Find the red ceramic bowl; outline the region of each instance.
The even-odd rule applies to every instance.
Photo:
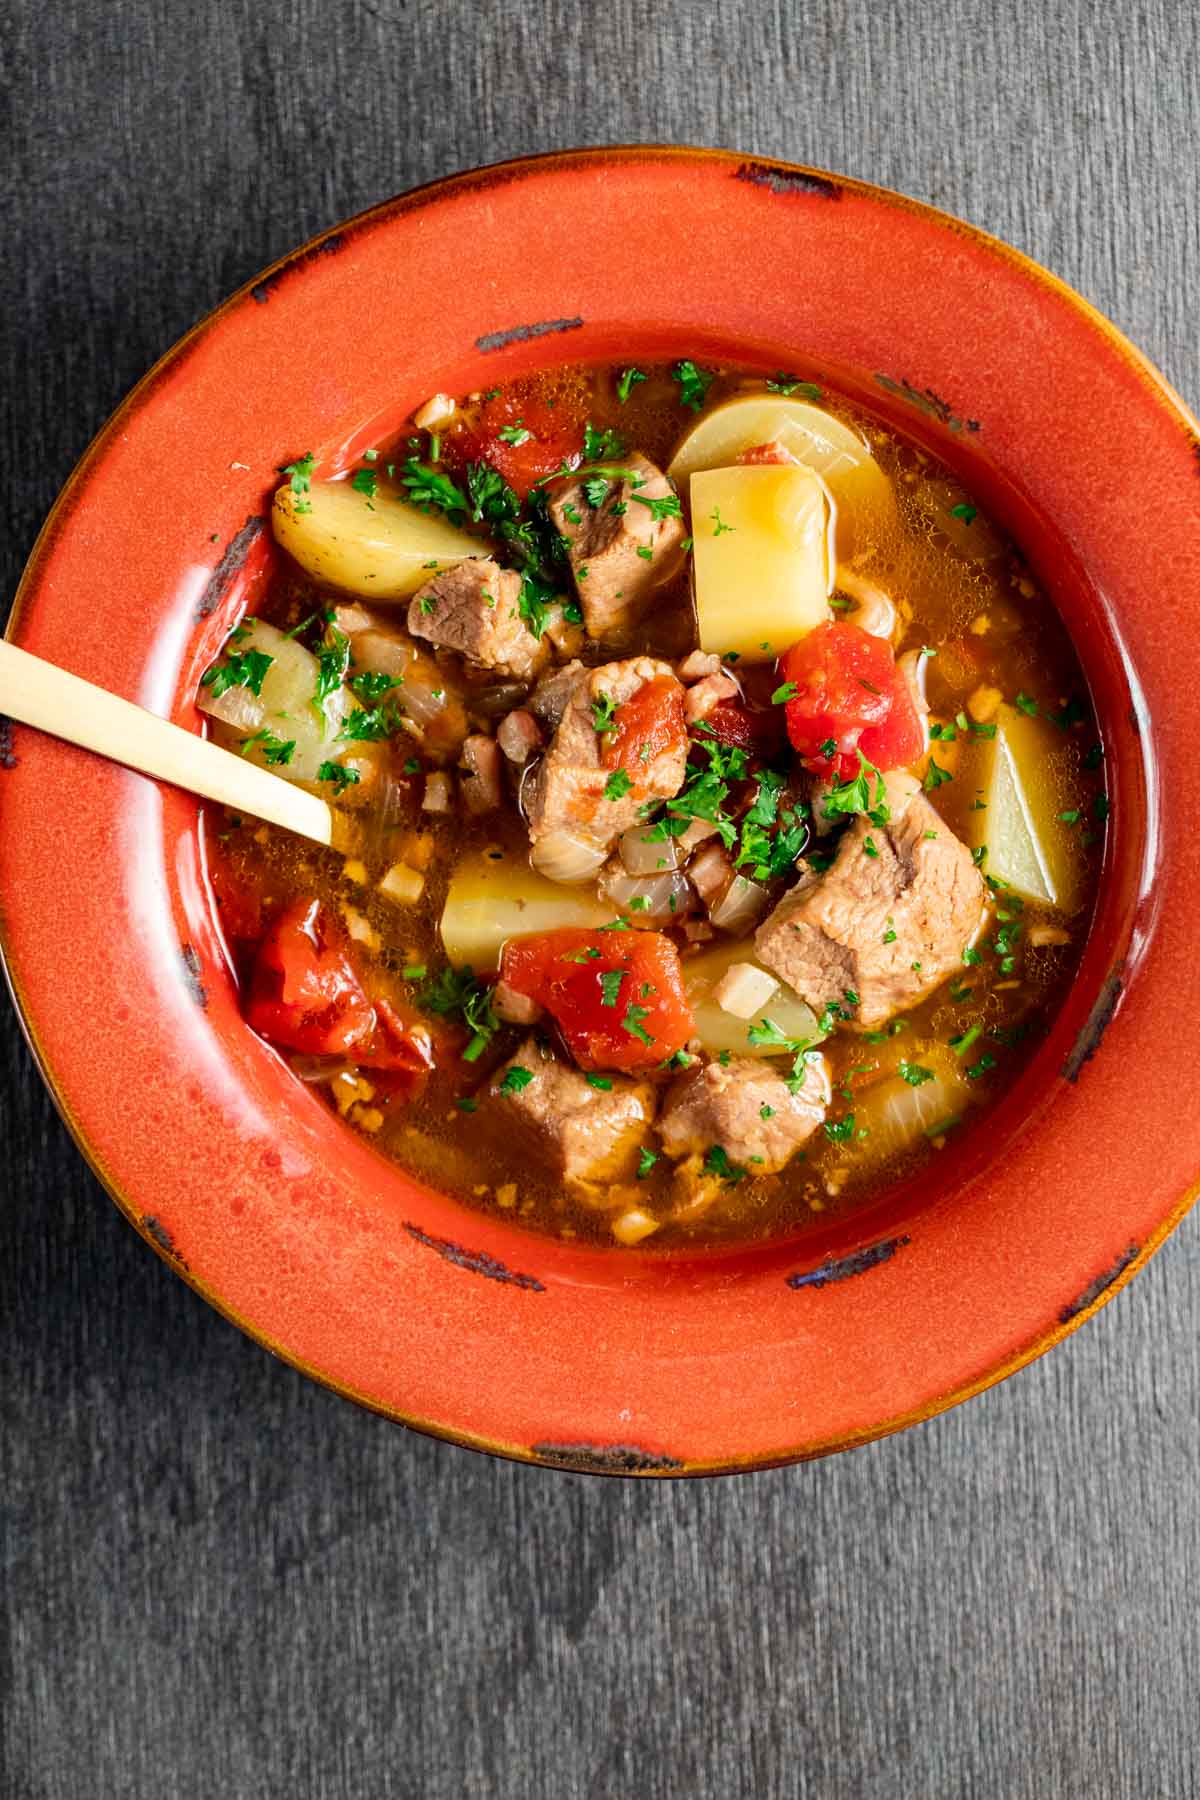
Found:
[[[1200,1047],[1200,978],[1191,905],[1200,875],[1200,776],[1192,713],[1200,682],[1200,470],[1196,425],[1154,369],[1076,294],[1010,249],[953,219],[862,183],[723,153],[637,148],[558,155],[462,175],[380,206],[279,263],[201,324],[147,376],[95,441],[64,491],[32,556],[9,631],[23,646],[197,729],[190,696],[234,609],[259,591],[271,562],[264,515],[277,467],[312,449],[327,473],[390,430],[434,390],[466,391],[560,358],[734,355],[774,368],[801,359],[944,457],[1017,534],[1072,630],[1104,729],[1114,820],[1096,919],[1076,985],[1043,1050],[1008,1101],[925,1177],[833,1228],[767,1249],[687,1256],[580,1249],[475,1214],[405,1177],[344,1129],[242,1023],[214,929],[194,802],[19,728],[0,752],[0,905],[9,975],[36,1055],[78,1142],[131,1222],[188,1281],[258,1340],[341,1391],[408,1423],[473,1446],[574,1469],[694,1473],[762,1466],[858,1443],[945,1408],[1020,1366],[1075,1327],[1149,1256],[1188,1207],[1200,1166],[1200,1121],[1180,1100]],[[456,275],[465,243],[480,280]]]

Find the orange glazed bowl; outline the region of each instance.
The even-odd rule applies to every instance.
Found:
[[[1200,684],[1200,450],[1195,423],[1156,371],[1084,301],[1022,256],[958,221],[878,188],[782,164],[689,149],[629,148],[563,154],[467,173],[381,205],[280,262],[195,328],[141,383],[91,446],[59,499],[30,560],[8,631],[24,647],[198,731],[191,695],[236,612],[260,594],[273,560],[266,515],[278,467],[311,450],[330,474],[401,424],[430,393],[480,388],[557,360],[691,356],[787,367],[797,356],[947,462],[1015,536],[1065,620],[1081,658],[1105,741],[1112,820],[1095,917],[1076,981],[1041,1050],[1002,1104],[922,1177],[893,1186],[878,1202],[786,1242],[699,1253],[603,1250],[537,1236],[430,1191],[352,1135],[242,1021],[207,889],[195,801],[17,726],[0,737],[0,916],[9,977],[35,1054],[78,1143],[130,1221],[179,1273],[254,1338],[337,1390],[409,1424],[474,1447],[570,1469],[656,1473],[744,1470],[850,1446],[928,1416],[1013,1371],[1073,1329],[1151,1254],[1189,1206],[1200,1166],[1200,1115],[1181,1104],[1178,1077],[1200,1054],[1200,969],[1192,923],[1200,876],[1200,769],[1192,712]],[[476,284],[453,274],[466,241],[488,275]]]

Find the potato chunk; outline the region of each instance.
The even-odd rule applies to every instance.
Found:
[[[1069,752],[1061,734],[1043,722],[1007,705],[997,712],[995,736],[975,746],[973,772],[984,806],[967,814],[972,848],[986,847],[985,871],[1026,897],[1072,911],[1081,903],[1085,870],[1077,823],[1059,816],[1079,808],[1068,764]]]
[[[688,479],[699,471],[732,465],[749,449],[773,443],[823,478],[838,509],[836,531],[839,560],[862,549],[894,522],[896,509],[892,486],[858,433],[823,408],[796,398],[762,392],[735,398],[701,416],[682,441],[668,469],[669,476],[686,493]]]
[[[344,481],[314,481],[306,495],[296,495],[287,484],[275,494],[272,519],[275,538],[311,576],[324,584],[380,602],[409,598],[432,575],[470,557],[487,555],[487,546],[433,514],[427,515],[380,484],[374,496],[367,496]]]
[[[614,907],[598,899],[592,890],[565,886],[532,870],[525,859],[497,851],[464,858],[451,877],[441,921],[441,935],[448,959],[456,966],[468,965],[480,973],[498,969],[502,947],[511,938],[545,933],[566,926],[591,927],[609,923],[617,916]]]
[[[750,661],[772,660],[830,616],[826,502],[819,479],[810,470],[792,465],[730,467],[699,472],[691,478],[691,509],[700,648]]]

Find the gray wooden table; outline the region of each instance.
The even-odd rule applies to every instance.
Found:
[[[823,1464],[704,1485],[604,1483],[492,1462],[406,1434],[304,1382],[222,1323],[136,1241],[70,1147],[11,1021],[2,1020],[1,1474],[4,1632],[0,1632],[0,1800],[372,1800],[393,1796],[677,1797],[1182,1796],[1200,1793],[1200,1339],[1200,1217],[1187,1222],[1133,1287],[1053,1356],[972,1404],[912,1433]],[[5,26],[2,293],[5,595],[60,482],[133,379],[203,311],[294,242],[383,196],[464,165],[579,142],[679,139],[780,155],[872,178],[961,213],[1044,260],[1113,316],[1195,404],[1200,398],[1199,16],[1192,0],[1140,0],[1122,9],[1067,0],[878,0],[662,0],[570,9],[551,0],[289,0],[20,0]]]

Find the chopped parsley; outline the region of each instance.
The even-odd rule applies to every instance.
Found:
[[[611,428],[599,431],[589,422],[585,425],[582,451],[584,464],[598,463],[620,458],[626,454],[626,445],[618,433]]]
[[[636,1174],[638,1180],[646,1179],[660,1158],[660,1154],[644,1147],[639,1152],[639,1162]]]
[[[879,854],[879,850],[872,837],[868,834],[863,841],[863,849],[865,854],[869,857],[874,858],[878,858]]]
[[[635,1004],[629,1004],[621,1021],[622,1029],[647,1046],[652,1046],[655,1041],[652,1035],[646,1031],[641,1021],[649,1016],[649,1009]]]
[[[386,702],[381,705],[356,710],[347,716],[337,734],[337,739],[342,741],[361,742],[381,741],[388,738],[401,728],[401,718],[399,709],[394,702]]]
[[[771,704],[784,704],[795,696],[798,691],[798,684],[792,680],[784,683],[771,694]]]
[[[523,422],[519,420],[513,424],[500,427],[497,433],[499,440],[513,447],[518,447],[530,441],[534,434],[523,426]]]
[[[281,471],[290,476],[290,486],[293,497],[293,512],[297,514],[306,514],[312,512],[311,501],[307,498],[311,489],[311,480],[315,465],[315,456],[310,452],[285,467]]]
[[[359,784],[360,778],[359,772],[332,761],[324,761],[318,766],[317,780],[334,784],[334,797],[340,796],[347,786]]]
[[[424,1012],[447,1018],[458,1017],[472,1035],[463,1054],[463,1061],[474,1062],[482,1054],[499,1028],[492,1004],[492,989],[489,984],[476,980],[469,965],[457,970],[447,967],[419,996],[418,1002]]]
[[[348,676],[348,684],[353,692],[364,704],[369,706],[376,703],[393,688],[402,684],[402,678],[392,676],[376,671],[364,671]]]
[[[754,880],[767,881],[785,873],[792,867],[803,848],[807,837],[807,828],[793,811],[779,812],[780,798],[786,783],[785,776],[769,769],[760,772],[754,801],[742,817],[739,846],[735,860],[735,867],[749,867]]]
[[[1039,710],[1037,702],[1020,690],[1015,697],[1014,704],[1024,715],[1031,717],[1037,717]]]
[[[314,694],[313,704],[319,712],[323,711],[325,701],[340,689],[349,667],[351,656],[350,637],[335,628],[330,628],[329,641],[317,651],[318,671]]]
[[[981,1024],[976,1023],[949,1039],[949,1045],[960,1058],[967,1053],[971,1046],[982,1034],[983,1028]]]
[[[719,506],[714,506],[713,511],[709,516],[713,522],[714,528],[711,535],[715,538],[725,533],[733,532],[737,529],[721,520]]]
[[[850,1141],[853,1135],[855,1119],[854,1114],[851,1113],[836,1121],[825,1120],[823,1128],[826,1136],[832,1143],[845,1143]]]
[[[601,1004],[609,1008],[615,1008],[618,1004],[621,987],[628,971],[621,968],[602,972],[599,977],[602,997]]]
[[[623,371],[618,381],[616,390],[618,401],[622,404],[626,403],[634,386],[646,380],[646,376],[638,367],[631,366]]]
[[[599,692],[591,702],[592,724],[597,734],[606,734],[613,731],[617,704],[607,693]]]
[[[651,498],[636,494],[632,495],[634,501],[645,506],[650,510],[653,522],[657,522],[667,518],[679,518],[682,512],[680,500],[677,494],[672,493],[658,498]]]
[[[910,1086],[914,1088],[920,1086],[934,1078],[934,1071],[924,1066],[902,1060],[898,1066],[898,1072],[901,1078]]]
[[[960,502],[949,509],[950,516],[960,520],[966,525],[970,525],[977,516],[977,508],[967,502]]]
[[[701,410],[714,377],[712,372],[703,371],[690,359],[682,359],[673,366],[672,375],[679,388],[679,400],[682,405],[696,412]]]
[[[411,503],[426,513],[436,509],[445,513],[450,523],[457,525],[463,523],[470,508],[467,494],[448,476],[431,465],[422,463],[415,455],[406,459],[402,479]]]
[[[503,1095],[515,1094],[520,1092],[532,1083],[534,1079],[533,1073],[520,1065],[513,1065],[505,1073],[499,1085],[499,1093]]]
[[[274,659],[268,654],[254,649],[244,652],[230,652],[224,663],[210,668],[201,679],[202,686],[211,688],[213,699],[219,698],[229,689],[238,686],[245,687],[256,696],[261,695],[262,682]]]
[[[610,801],[615,801],[625,796],[631,791],[633,784],[627,769],[619,768],[611,773],[605,783],[603,792],[604,798]]]
[[[863,754],[861,750],[856,750],[860,765],[857,774],[848,781],[835,785],[824,798],[824,812],[827,819],[841,816],[866,815],[871,822],[881,827],[888,823],[890,815],[882,773]],[[869,785],[872,777],[875,783],[875,792],[872,798]]]
[[[613,1090],[613,1082],[611,1078],[596,1073],[588,1073],[585,1078],[589,1086],[599,1091],[608,1092]]]
[[[376,495],[378,487],[378,477],[376,471],[370,468],[366,468],[356,471],[351,480],[351,486],[353,490],[362,494],[369,500],[373,499]]]
[[[240,753],[245,756],[254,747],[260,748],[266,762],[273,766],[285,765],[291,762],[296,747],[295,740],[282,740],[264,728],[244,738],[239,748]]]
[[[716,1176],[728,1185],[735,1185],[746,1177],[747,1171],[742,1167],[732,1162],[724,1148],[719,1145],[712,1145],[704,1160],[703,1169],[705,1173]]]
[[[996,1058],[986,1051],[975,1064],[967,1068],[964,1072],[967,1078],[971,1080],[977,1080],[981,1078],[996,1066]]]
[[[935,760],[931,757],[921,786],[925,792],[933,792],[942,785],[954,779],[951,772],[937,764]]]
[[[790,373],[781,371],[766,380],[765,384],[768,390],[789,397],[798,393],[806,400],[817,404],[822,398],[823,390],[814,383],[802,380]]]

